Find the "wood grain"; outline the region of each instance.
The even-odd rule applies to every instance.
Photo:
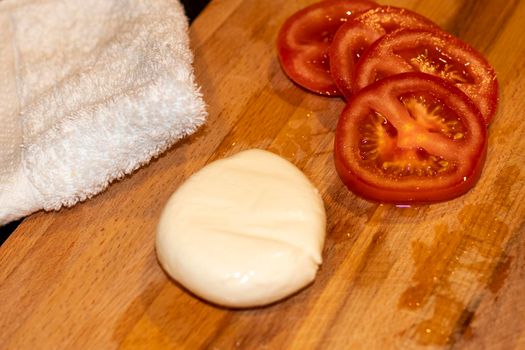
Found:
[[[304,0],[216,0],[192,23],[191,36],[197,77],[211,114],[204,128],[135,174],[111,186],[105,193],[73,208],[50,213],[38,213],[25,220],[0,249],[0,349],[69,348],[278,349],[433,349],[525,349],[525,216],[524,185],[525,125],[522,121],[525,104],[525,36],[523,32],[525,1],[467,0],[424,1],[420,0],[381,1],[412,9],[428,17],[482,51],[497,69],[500,85],[500,108],[490,128],[489,151],[484,173],[476,187],[465,196],[445,203],[409,208],[367,202],[346,191],[335,173],[332,158],[333,131],[344,103],[340,99],[315,96],[296,87],[281,72],[274,47],[277,31],[288,15],[314,1]],[[240,311],[217,308],[194,297],[167,278],[156,261],[154,249],[155,227],[165,201],[186,178],[210,161],[253,147],[268,149],[284,156],[302,169],[322,193],[329,218],[323,265],[314,284],[291,298],[269,307]]]

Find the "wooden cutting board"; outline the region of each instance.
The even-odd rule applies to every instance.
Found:
[[[296,87],[284,75],[279,66],[274,45],[278,29],[286,17],[313,1],[307,0],[214,0],[190,28],[197,78],[209,108],[210,118],[202,129],[135,174],[111,186],[105,193],[73,208],[54,213],[38,213],[26,219],[0,250],[0,349],[68,348],[79,349],[143,348],[278,349],[417,349],[422,348],[525,349],[525,186],[525,113],[525,34],[525,1],[516,0],[452,0],[434,1],[412,0],[386,0],[381,3],[407,7],[427,16],[484,53],[497,70],[501,89],[499,110],[491,127],[488,158],[481,180],[469,194],[445,203],[409,208],[367,202],[347,192],[335,173],[332,156],[333,134],[338,116],[344,105],[341,99],[315,96]],[[210,161],[253,147],[268,149],[287,158],[303,170],[322,193],[329,218],[323,264],[313,285],[291,298],[266,308],[242,311],[217,308],[195,298],[168,279],[156,261],[154,249],[155,227],[166,199],[189,176]]]

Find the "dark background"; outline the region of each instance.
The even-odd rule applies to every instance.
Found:
[[[185,8],[188,17],[190,22],[202,11],[209,1],[210,0],[181,0],[181,1]],[[20,221],[17,221],[4,226],[0,226],[0,245],[4,242],[15,229],[19,225]]]
[[[181,0],[181,1],[185,8],[186,12],[187,15],[191,22],[201,11],[202,11],[209,1],[210,0]]]

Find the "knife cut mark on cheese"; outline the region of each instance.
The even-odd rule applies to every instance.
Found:
[[[322,261],[321,253],[324,242],[326,222],[324,206],[319,193],[302,172],[289,162],[270,152],[259,150],[249,150],[228,158],[213,162],[193,175],[175,192],[166,205],[158,227],[156,247],[159,261],[170,276],[196,295],[213,303],[230,307],[249,307],[269,304],[296,292],[312,282]]]

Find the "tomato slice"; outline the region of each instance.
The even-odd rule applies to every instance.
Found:
[[[330,73],[328,53],[329,47],[338,28],[356,14],[378,6],[373,2],[366,0],[325,0],[300,10],[286,20],[279,33],[277,43],[278,53],[282,68],[289,78],[302,87],[319,94],[331,96],[337,96],[341,95],[333,81]]]
[[[485,158],[487,143],[487,130],[482,115],[470,99],[460,90],[442,79],[423,73],[404,73],[380,80],[354,94],[341,115],[336,130],[334,155],[337,172],[348,188],[360,196],[380,202],[407,203],[421,203],[448,200],[463,194],[473,187],[481,173]]]
[[[347,100],[352,94],[352,87],[353,73],[356,65],[363,52],[374,42],[386,34],[402,28],[421,29],[429,29],[440,30],[437,24],[414,12],[404,9],[393,7],[378,7],[358,15],[341,26],[335,36],[329,51],[330,67],[331,73],[335,83]]]
[[[365,53],[357,65],[354,74],[353,89],[358,90],[384,77],[404,72],[419,71],[440,77],[455,85],[472,99],[483,115],[487,126],[492,119],[497,107],[498,85],[494,70],[484,57],[469,45],[447,33],[434,31],[423,31],[404,29],[384,36],[373,44]]]

